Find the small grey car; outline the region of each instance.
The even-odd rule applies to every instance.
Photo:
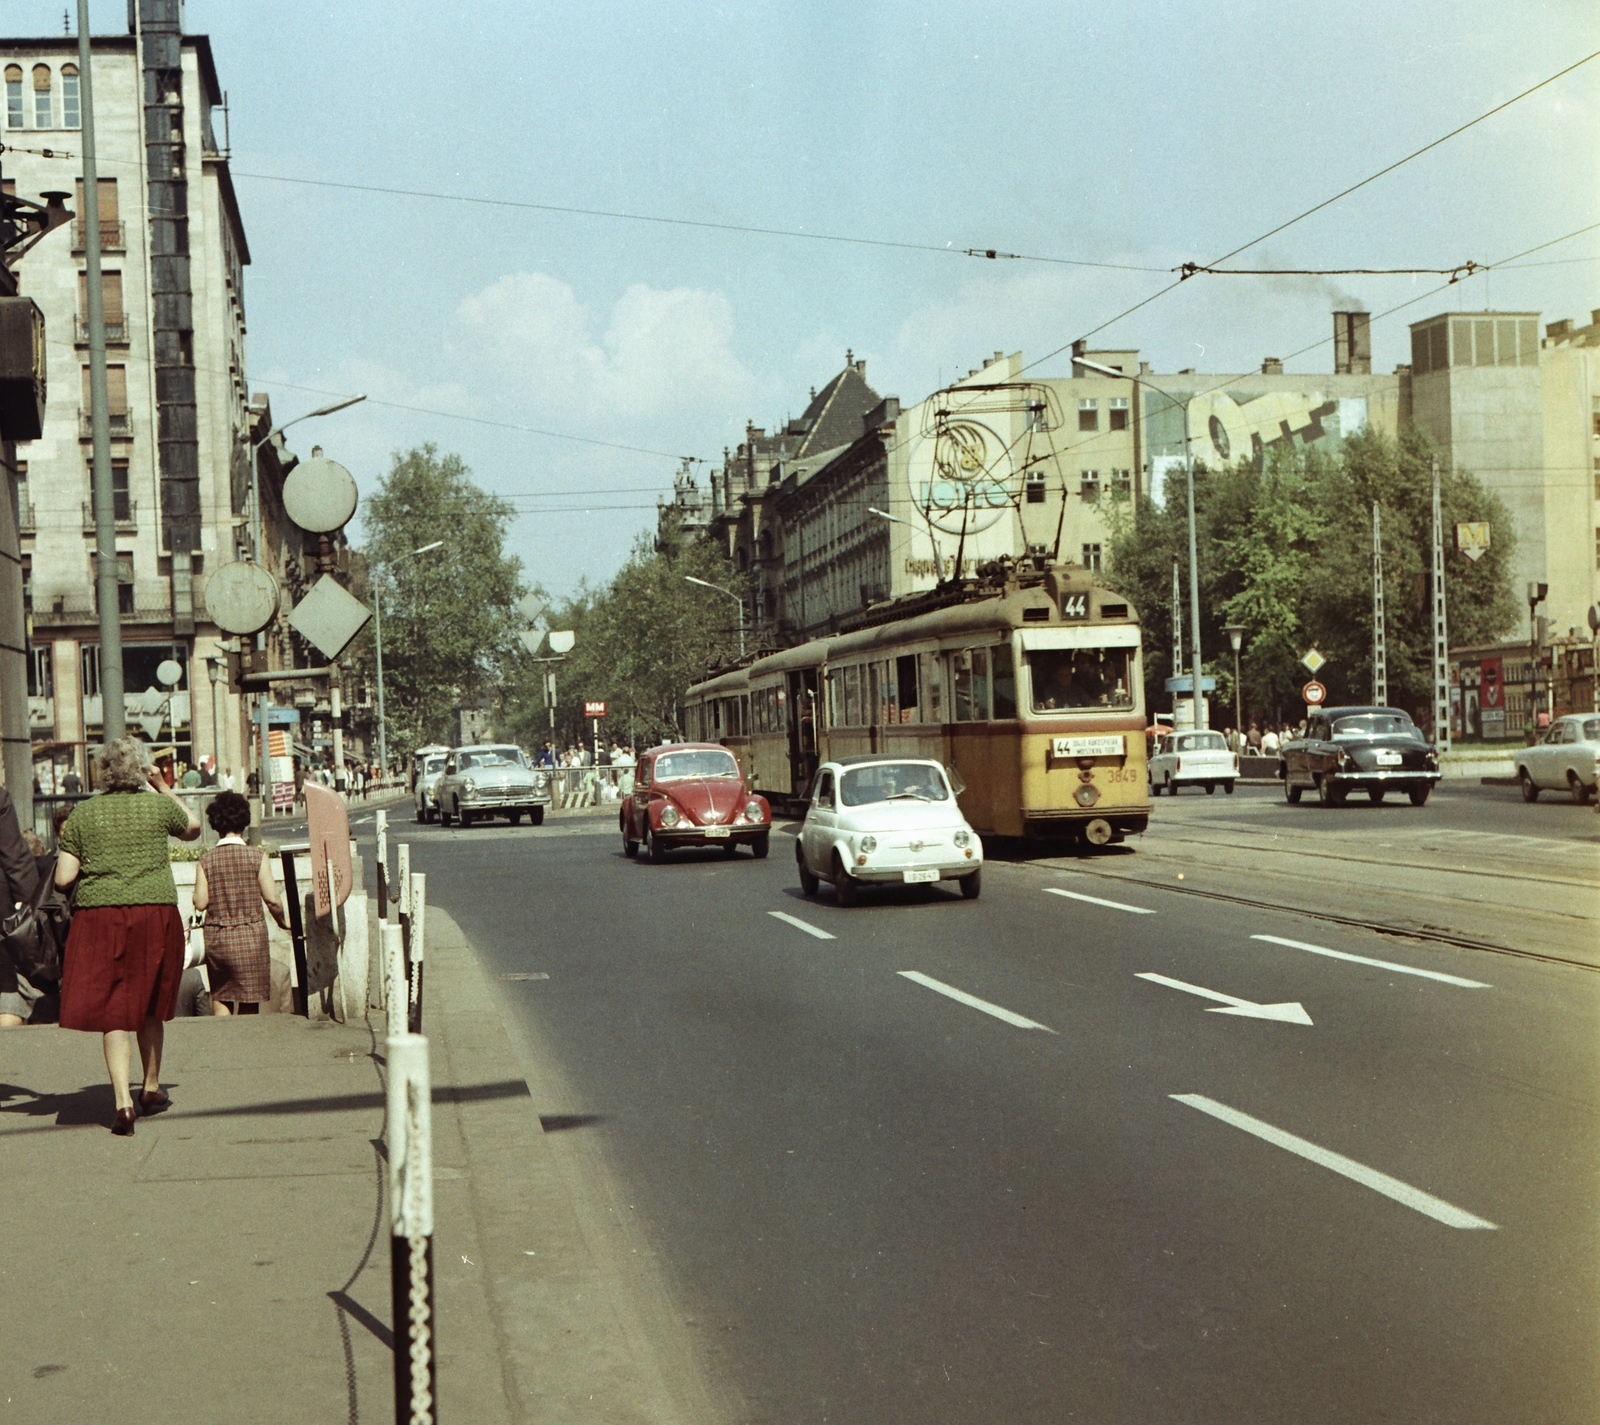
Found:
[[[1600,715],[1591,712],[1560,717],[1553,722],[1539,742],[1516,751],[1516,774],[1525,801],[1534,802],[1542,790],[1564,790],[1580,805],[1596,796],[1596,760],[1600,753]]]
[[[551,800],[548,771],[531,766],[519,746],[503,744],[483,744],[452,749],[434,794],[441,826],[458,821],[463,828],[496,816],[505,816],[514,827],[526,813],[532,826],[541,824]]]

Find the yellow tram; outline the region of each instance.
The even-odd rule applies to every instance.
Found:
[[[685,702],[688,737],[728,744],[770,801],[803,805],[820,761],[852,754],[886,751],[936,759],[951,767],[966,785],[959,798],[963,814],[980,833],[1005,837],[1083,839],[1098,845],[1145,829],[1149,814],[1140,632],[1136,613],[1120,595],[1095,583],[1093,572],[1076,566],[1016,567],[990,566],[988,580],[915,595],[864,612],[845,631],[763,657],[689,688]]]

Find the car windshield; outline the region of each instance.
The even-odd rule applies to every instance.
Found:
[[[654,774],[656,781],[695,777],[736,777],[740,775],[737,763],[732,755],[724,751],[696,750],[661,755],[656,760]]]
[[[1131,708],[1133,704],[1131,665],[1133,650],[1126,648],[1079,648],[1058,650],[1036,650],[1027,654],[1032,686],[1032,708],[1035,713],[1078,708]]]
[[[459,764],[460,770],[494,768],[513,766],[523,767],[527,765],[519,748],[481,748],[473,752],[460,754]]]
[[[1353,715],[1339,718],[1333,724],[1332,735],[1335,739],[1395,735],[1420,738],[1420,733],[1407,715],[1399,712],[1380,712]]]
[[[1180,735],[1176,740],[1176,750],[1180,752],[1187,751],[1213,750],[1226,751],[1226,742],[1221,734],[1213,732]]]
[[[444,767],[446,758],[442,756],[428,757],[424,764],[424,775],[430,775],[440,772]]]
[[[903,763],[876,763],[844,771],[840,781],[840,800],[844,806],[859,806],[893,800],[944,801],[948,799],[948,790],[941,769],[926,763],[907,762]]]

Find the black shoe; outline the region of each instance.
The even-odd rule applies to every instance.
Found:
[[[142,1090],[135,1101],[137,1110],[147,1116],[161,1112],[170,1107],[172,1100],[166,1092],[159,1089],[155,1091]]]
[[[136,1110],[131,1106],[125,1109],[121,1108],[117,1109],[111,1128],[113,1134],[119,1136],[132,1136],[135,1130],[136,1116]]]

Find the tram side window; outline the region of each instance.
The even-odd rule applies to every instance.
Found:
[[[845,703],[843,725],[850,726],[861,726],[864,720],[861,715],[861,666],[853,665],[844,669]]]
[[[1125,648],[1079,648],[1058,650],[1035,650],[1026,654],[1032,688],[1032,708],[1035,713],[1066,709],[1105,707],[1130,708],[1134,705],[1132,675],[1133,650]]]
[[[1017,718],[1016,680],[1011,645],[1002,643],[991,650],[993,689],[993,716],[996,720]]]
[[[989,714],[989,651],[985,649],[959,650],[951,656],[953,671],[955,721],[987,721]]]
[[[895,675],[898,696],[899,720],[903,723],[917,722],[919,705],[917,657],[913,654],[897,657],[895,665]]]
[[[922,654],[924,682],[927,700],[927,721],[938,724],[943,722],[943,707],[944,673],[940,657],[937,653]]]

